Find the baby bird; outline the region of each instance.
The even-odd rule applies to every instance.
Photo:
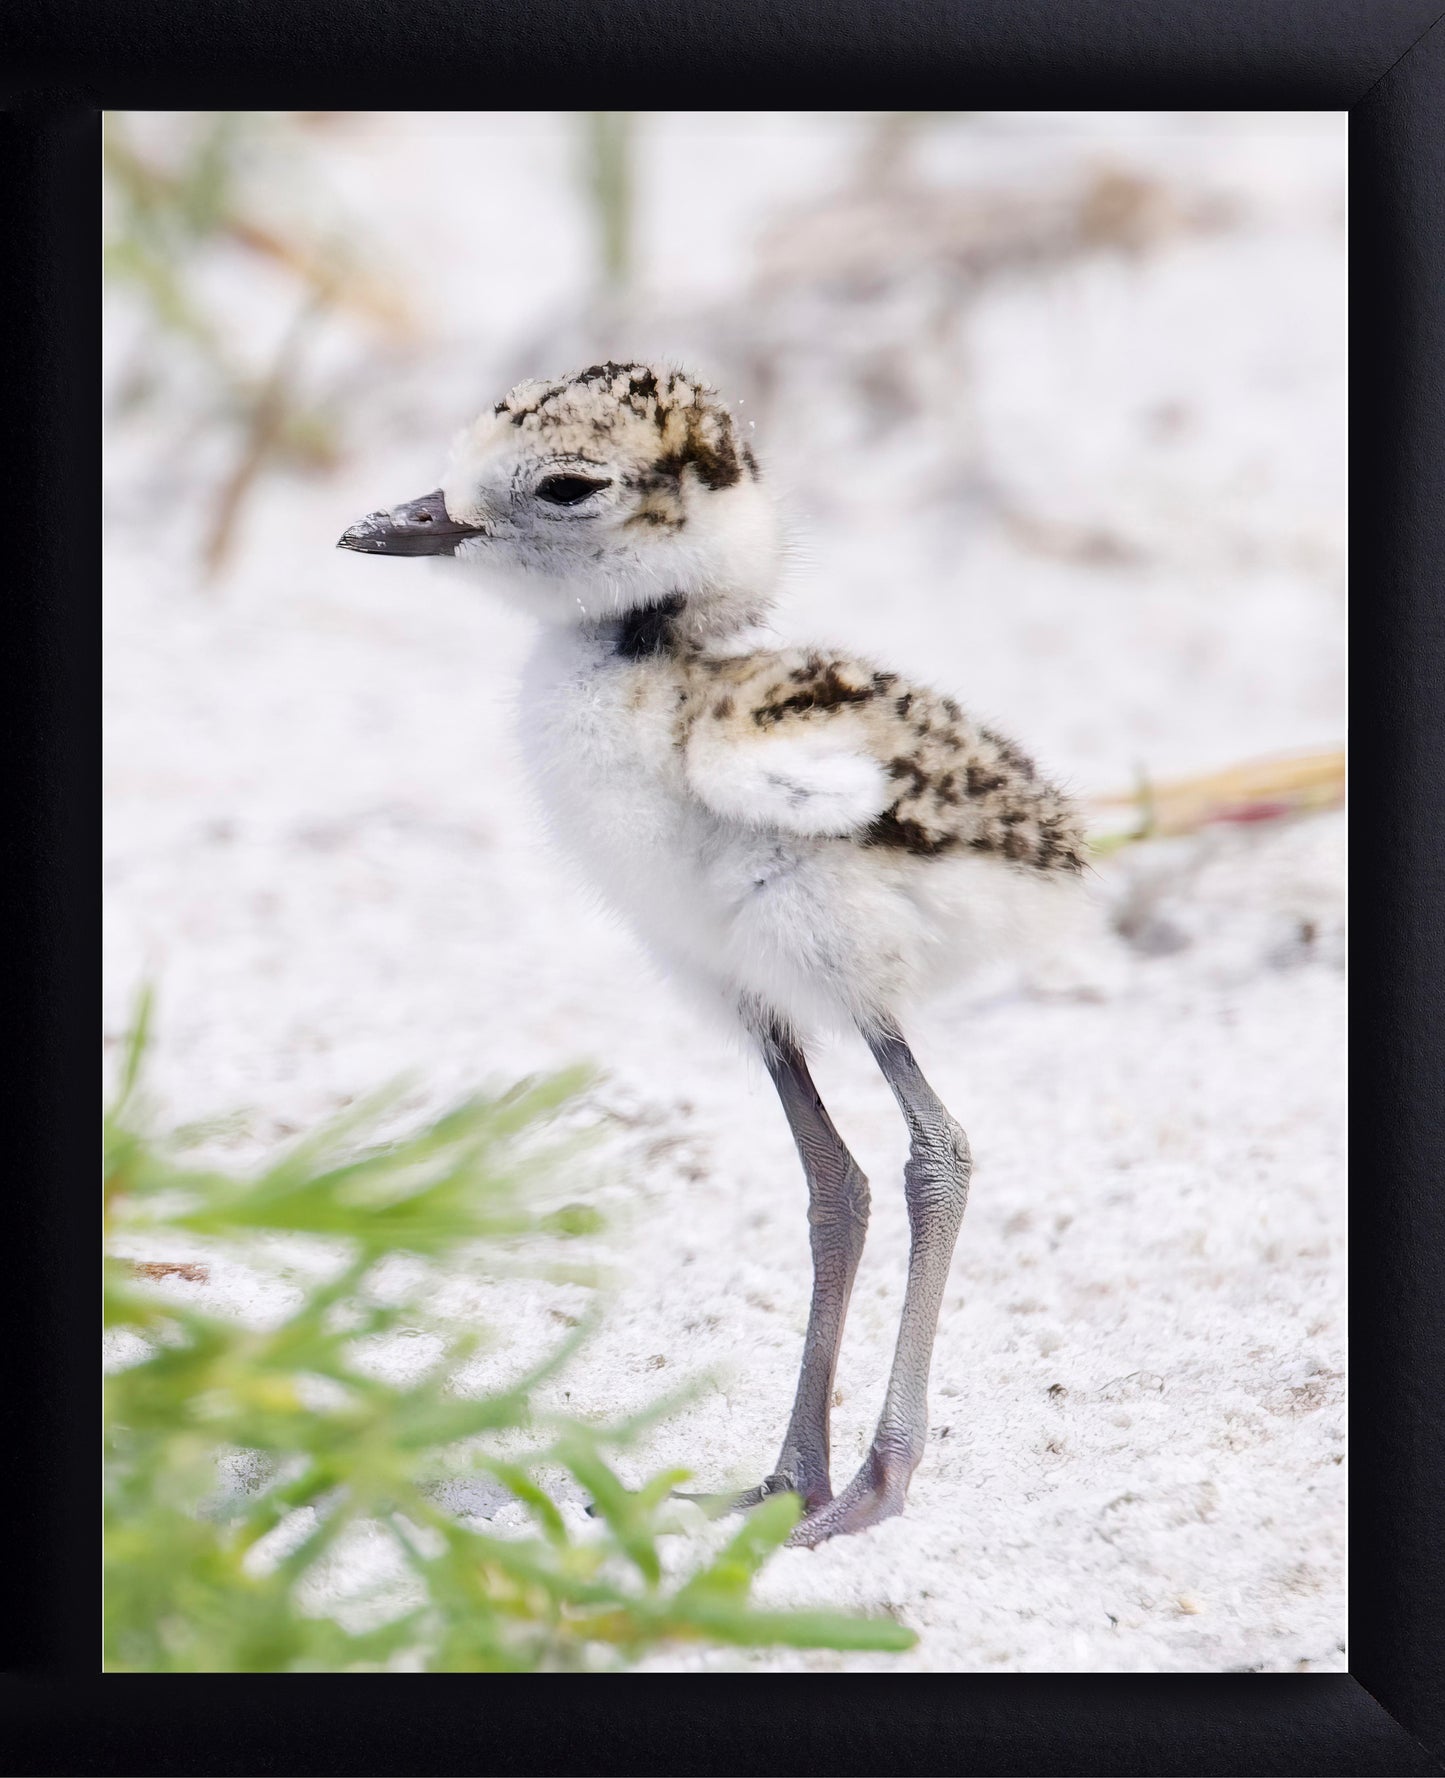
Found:
[[[943,1292],[966,1201],[972,1160],[964,1132],[932,1091],[901,1032],[901,1012],[920,991],[1027,934],[1077,885],[1085,850],[1079,814],[1014,743],[969,717],[954,701],[867,662],[823,648],[780,646],[764,627],[782,567],[777,513],[754,452],[715,393],[694,377],[658,366],[606,362],[556,380],[520,383],[460,436],[441,489],[353,525],[338,546],[371,554],[440,556],[499,585],[541,622],[522,703],[525,750],[554,833],[668,969],[738,1021],[758,1048],[779,1095],[806,1175],[814,1284],[796,1398],[774,1472],[731,1505],[745,1507],[778,1490],[796,1491],[805,1509],[792,1540],[807,1547],[899,1514],[925,1446],[927,1380]],[[844,1320],[868,1222],[869,1186],[815,1090],[803,1046],[821,1031],[840,1028],[861,1033],[897,1101],[910,1137],[904,1182],[911,1240],[901,1323],[879,1424],[862,1468],[835,1496],[830,1475],[830,1407]]]

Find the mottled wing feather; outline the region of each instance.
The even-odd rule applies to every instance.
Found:
[[[685,744],[686,771],[695,794],[721,814],[785,831],[851,837],[859,844],[894,848],[928,858],[972,849],[1041,871],[1079,871],[1086,844],[1078,811],[1011,741],[969,718],[954,701],[853,659],[793,649],[724,657],[701,655],[695,662],[696,685]]]

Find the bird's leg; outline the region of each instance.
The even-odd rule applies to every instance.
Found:
[[[836,1130],[818,1094],[802,1052],[792,1040],[771,1032],[762,1041],[763,1056],[779,1095],[799,1153],[808,1186],[810,1238],[813,1266],[813,1290],[800,1373],[792,1412],[775,1470],[757,1487],[738,1497],[702,1497],[716,1506],[737,1510],[752,1506],[773,1493],[793,1490],[803,1498],[805,1512],[814,1513],[831,1499],[829,1419],[838,1356],[849,1299],[866,1234],[869,1205],[868,1182]]]
[[[796,1527],[790,1542],[810,1547],[832,1536],[862,1530],[903,1511],[908,1485],[924,1451],[927,1429],[927,1381],[941,1303],[954,1247],[966,1204],[971,1161],[966,1135],[937,1099],[900,1034],[887,1030],[867,1035],[867,1041],[904,1114],[910,1134],[910,1154],[904,1173],[911,1239],[906,1292],[897,1343],[882,1413],[869,1451],[860,1470],[840,1495],[809,1515]]]
[[[810,1514],[831,1500],[829,1421],[837,1364],[847,1309],[866,1234],[869,1208],[868,1182],[836,1130],[818,1094],[801,1050],[787,1039],[765,1045],[765,1057],[796,1144],[808,1185],[813,1289],[799,1379],[792,1412],[775,1472],[763,1485],[768,1492],[790,1489],[800,1494]]]

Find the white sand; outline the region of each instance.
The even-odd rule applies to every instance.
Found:
[[[422,119],[344,128],[329,151],[336,186],[375,199],[400,264],[427,268],[434,334],[403,364],[338,326],[324,336],[328,375],[374,378],[344,467],[324,482],[274,477],[256,495],[225,583],[200,590],[188,551],[213,440],[156,471],[157,425],[117,432],[110,454],[107,608],[107,1034],[113,1045],[142,972],[161,988],[154,1086],[176,1119],[250,1107],[241,1160],[405,1070],[418,1107],[584,1057],[607,1070],[594,1101],[617,1133],[603,1185],[618,1285],[604,1329],[564,1380],[574,1409],[619,1414],[696,1373],[716,1378],[635,1457],[636,1472],[682,1461],[708,1485],[757,1480],[775,1458],[800,1352],[808,1279],[803,1180],[762,1073],[675,1000],[542,845],[510,755],[508,707],[526,626],[419,566],[337,555],[331,544],[360,511],[434,486],[448,432],[532,351],[557,351],[579,267],[558,123],[529,121],[520,150],[492,123],[458,120],[447,156],[509,148],[511,180],[479,188],[480,231],[428,192],[442,152]],[[936,1670],[1344,1669],[1344,1138],[1343,821],[1332,817],[1135,848],[1097,874],[1098,928],[1070,957],[965,986],[910,1032],[926,1071],[970,1132],[977,1169],[935,1356],[929,1449],[904,1520],[772,1563],[760,1598],[886,1608],[922,1633],[902,1667]],[[971,319],[972,405],[984,435],[953,461],[944,406],[870,435],[834,399],[820,354],[783,353],[789,379],[767,435],[808,534],[784,628],[862,646],[963,696],[1085,793],[1126,786],[1137,762],[1160,775],[1338,739],[1343,730],[1343,123],[1277,124],[1264,137],[1217,118],[1180,141],[1123,120],[1111,152],[1182,181],[1207,176],[1240,207],[1230,228],[985,294]],[[780,125],[731,167],[714,234],[669,283],[664,216],[739,124],[672,121],[643,209],[659,354],[710,337],[721,376],[737,338],[706,312],[711,289],[746,288],[746,243],[771,202],[771,171],[801,194],[837,175],[844,124]],[[903,1129],[863,1050],[840,1045],[815,1059],[822,1093],[873,1183],[874,1218],[840,1368],[834,1480],[865,1450],[891,1350],[904,1275]],[[1117,532],[1139,559],[1111,565],[1040,554],[998,521],[969,478],[978,448],[991,480],[1033,513]],[[540,1289],[491,1313],[502,1370],[557,1334],[568,1293]],[[237,343],[255,351],[280,299],[239,260],[217,282],[238,306]],[[1058,168],[1077,152],[1012,120],[981,158]],[[727,1654],[652,1664],[865,1669],[865,1657]],[[865,304],[845,328],[909,341]],[[756,318],[769,339],[794,325],[776,309]],[[1126,908],[1143,950],[1109,929]]]

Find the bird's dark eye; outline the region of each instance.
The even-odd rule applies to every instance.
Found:
[[[608,479],[594,479],[572,474],[550,475],[540,482],[536,490],[537,497],[549,503],[568,506],[577,504],[593,493],[610,485]]]

